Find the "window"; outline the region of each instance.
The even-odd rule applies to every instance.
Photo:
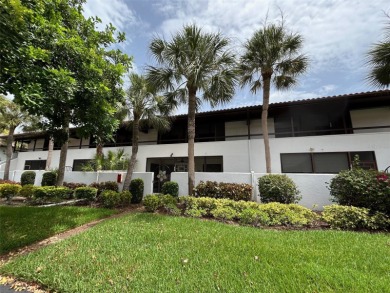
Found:
[[[310,173],[333,174],[340,172],[342,170],[348,170],[352,163],[355,156],[358,155],[360,162],[362,168],[369,169],[377,169],[376,161],[374,152],[370,151],[364,152],[345,152],[323,153],[301,153],[281,154],[281,161],[282,173]]]
[[[46,166],[46,160],[26,160],[25,163],[24,170],[44,170]]]
[[[84,166],[90,163],[93,160],[87,159],[77,159],[79,160],[74,160],[73,162],[73,166],[72,170],[75,171],[82,171],[83,166]]]

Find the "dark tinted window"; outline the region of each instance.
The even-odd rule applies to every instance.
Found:
[[[297,153],[295,154],[281,154],[282,170],[283,173],[313,173],[311,158],[310,154],[304,153]]]
[[[46,166],[46,160],[26,160],[25,163],[24,170],[44,170]]]

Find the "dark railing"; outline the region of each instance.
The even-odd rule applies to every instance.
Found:
[[[278,132],[276,134],[275,132],[269,133],[269,136],[279,138],[295,137],[312,136],[331,135],[346,134],[352,134],[356,131],[363,130],[386,129],[390,129],[390,125],[388,126],[362,127],[356,128],[331,129],[319,130],[314,130]],[[211,142],[231,140],[260,139],[264,136],[261,134],[244,134],[242,135],[230,135],[220,136],[198,137],[195,138],[195,142]],[[176,139],[161,139],[145,141],[139,141],[139,145],[164,144],[187,143],[187,138],[180,138]],[[130,142],[118,142],[120,143],[113,142],[105,143],[103,147],[117,147],[130,146],[133,144],[129,141]],[[70,149],[95,148],[97,144],[82,144],[78,145],[74,145],[67,147]],[[42,147],[40,148],[36,148],[30,149],[24,148],[14,150],[17,152],[40,151],[47,151],[47,147]],[[59,150],[61,147],[55,147],[54,150]]]

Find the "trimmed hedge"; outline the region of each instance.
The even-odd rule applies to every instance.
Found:
[[[119,192],[111,190],[105,190],[101,193],[100,198],[101,201],[103,206],[108,208],[121,207],[125,207],[130,205],[132,196],[130,192],[129,191],[125,191]]]
[[[265,203],[276,202],[287,204],[296,203],[301,199],[299,191],[293,180],[285,175],[275,174],[268,174],[263,176],[258,179],[258,186],[260,194],[261,202]]]
[[[57,177],[57,173],[54,171],[48,171],[50,172],[45,172],[42,177],[41,186],[55,186],[56,184]]]
[[[17,196],[22,188],[21,185],[17,184],[3,183],[5,184],[0,184],[0,197],[7,198],[5,199],[10,200],[12,197]]]
[[[34,191],[38,187],[31,184],[27,185],[23,185],[19,193],[20,196],[30,199],[33,197]]]
[[[27,185],[34,185],[35,181],[36,173],[35,171],[26,171],[22,173],[21,178],[21,184],[22,186]]]
[[[252,197],[252,186],[248,184],[242,183],[241,184],[237,183],[228,183],[220,182],[220,183],[213,181],[207,181],[205,182],[201,181],[194,190],[195,192],[195,196],[198,197],[224,198],[239,201],[239,200],[250,201]]]
[[[77,188],[82,187],[86,187],[87,185],[83,183],[77,183],[67,182],[63,182],[63,186],[66,187],[71,188],[69,189],[75,190]]]
[[[137,204],[141,202],[143,197],[144,187],[144,183],[142,179],[138,178],[139,179],[133,179],[130,183],[130,185],[129,190],[132,195],[132,203]]]
[[[360,208],[352,206],[331,205],[329,206],[325,206],[322,215],[323,220],[330,224],[331,228],[337,229],[352,230],[368,229],[369,230],[390,230],[390,217],[386,216],[385,214],[377,212],[371,215],[368,208]]]
[[[92,183],[88,186],[98,189],[97,193],[98,197],[103,191],[108,190],[119,192],[119,188],[117,182],[113,181],[107,181],[105,182],[98,183],[96,182]]]
[[[89,201],[93,201],[96,198],[97,194],[97,189],[92,187],[77,187],[74,191],[75,198],[80,199],[85,199]]]
[[[161,190],[162,194],[168,194],[173,196],[174,197],[178,197],[179,191],[179,186],[177,182],[172,181],[168,181],[164,183],[163,184]]]
[[[295,204],[286,204],[276,203],[260,204],[253,202],[239,201],[235,201],[227,199],[199,198],[191,197],[181,197],[180,200],[184,215],[192,217],[211,217],[226,221],[227,220],[237,220],[242,223],[257,226],[305,226],[310,225],[318,218],[316,214],[308,208]]]
[[[73,198],[73,190],[70,189],[66,187],[44,186],[42,187],[36,187],[33,192],[33,197],[39,202],[43,201],[44,202],[57,202]]]
[[[180,210],[176,207],[177,202],[177,198],[171,195],[167,194],[150,194],[145,196],[143,200],[143,204],[147,212],[154,212],[160,209],[162,209],[166,212],[173,215],[180,215]]]

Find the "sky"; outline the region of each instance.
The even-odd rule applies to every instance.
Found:
[[[134,58],[133,71],[143,74],[147,65],[157,65],[149,52],[149,45],[152,39],[157,36],[168,40],[185,25],[195,23],[207,32],[220,32],[231,40],[231,48],[239,55],[242,51],[242,45],[265,23],[279,22],[282,10],[286,25],[291,31],[301,34],[304,40],[303,51],[310,59],[310,64],[306,73],[299,77],[299,84],[289,91],[277,91],[273,89],[271,93],[271,102],[279,102],[353,93],[376,90],[365,79],[369,68],[366,63],[368,50],[376,43],[383,39],[384,29],[389,20],[385,14],[390,14],[390,0],[281,0],[277,1],[267,0],[87,0],[84,9],[84,16],[97,16],[102,19],[102,26],[111,22],[119,31],[125,32],[127,40],[119,48]],[[238,87],[232,101],[216,108],[231,108],[258,104],[262,103],[261,91],[254,95],[247,89]],[[200,111],[210,110],[210,105],[204,104]],[[186,113],[184,106],[178,109],[178,113]]]

